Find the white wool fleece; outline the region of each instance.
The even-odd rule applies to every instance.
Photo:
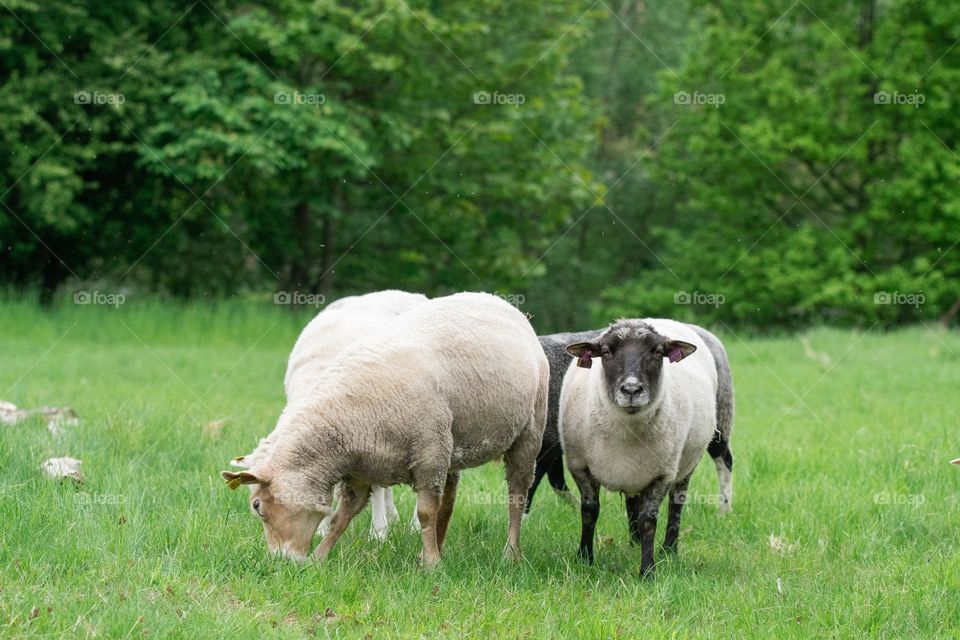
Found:
[[[359,485],[388,485],[408,483],[419,489],[442,490],[448,471],[476,466],[505,454],[508,474],[531,477],[544,426],[549,372],[546,357],[526,316],[500,298],[487,294],[463,293],[424,302],[398,317],[396,321],[340,353],[325,370],[323,377],[306,399],[288,405],[273,436],[277,438],[266,460],[282,479],[328,497],[334,484],[346,478]]]

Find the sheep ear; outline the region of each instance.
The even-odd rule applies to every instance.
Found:
[[[694,353],[698,348],[694,345],[683,341],[675,340],[665,340],[663,344],[663,350],[664,356],[668,358],[671,363],[676,363]]]
[[[959,458],[952,461],[952,464],[956,465],[960,465],[960,458]]]
[[[249,465],[246,461],[246,456],[237,456],[229,461],[230,466],[238,467],[244,469],[248,469]]]
[[[574,357],[580,358],[589,350],[592,356],[600,357],[600,348],[597,343],[589,342],[580,342],[578,343],[574,343],[566,346],[566,352],[570,355]]]
[[[273,470],[267,466],[250,471],[233,472],[231,471],[222,471],[221,475],[230,489],[235,489],[242,484],[253,484],[268,485],[273,477]]]

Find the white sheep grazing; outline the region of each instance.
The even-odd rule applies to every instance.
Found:
[[[284,382],[288,402],[310,391],[335,356],[356,341],[362,339],[379,330],[402,313],[427,300],[426,296],[397,290],[386,290],[367,294],[342,298],[332,303],[317,315],[301,332],[289,357]]]
[[[510,304],[490,294],[463,293],[420,303],[380,331],[342,351],[328,367],[305,401],[287,406],[271,439],[273,444],[253,469],[221,474],[231,487],[250,484],[252,510],[262,518],[269,550],[300,561],[306,558],[314,530],[330,509],[334,487],[341,484],[341,497],[329,530],[312,555],[323,560],[356,513],[364,507],[373,485],[412,484],[417,493],[417,512],[422,526],[423,562],[427,567],[437,564],[454,504],[459,472],[503,456],[508,487],[509,523],[507,552],[518,559],[521,516],[544,429],[549,371],[546,358],[527,318]]]
[[[337,354],[354,343],[380,330],[402,313],[427,300],[424,295],[395,290],[387,290],[358,296],[351,296],[339,299],[320,312],[301,332],[289,357],[284,382],[288,404],[309,399],[310,390],[323,378],[324,371]],[[386,540],[389,522],[398,519],[390,487],[374,487],[371,503],[371,519],[370,538]],[[233,459],[232,465],[248,469],[264,456],[273,438],[272,433],[270,438],[262,439],[253,453]],[[329,522],[329,517],[320,524],[320,533],[325,535]]]
[[[619,320],[593,341],[568,345],[568,352],[579,359],[572,362],[564,380],[560,401],[560,433],[569,468],[580,490],[582,527],[579,556],[592,563],[594,530],[599,511],[598,491],[600,486],[625,493],[632,538],[642,546],[641,572],[645,575],[653,570],[657,514],[665,494],[670,493],[669,513],[664,548],[674,550],[680,530],[680,514],[685,500],[688,481],[717,429],[716,403],[718,379],[714,358],[699,334],[692,327],[672,320]]]

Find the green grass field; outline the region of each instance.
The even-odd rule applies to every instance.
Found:
[[[595,566],[575,562],[580,517],[543,486],[522,531],[523,563],[501,561],[507,520],[501,467],[494,465],[465,472],[443,562],[437,571],[427,574],[416,564],[421,540],[406,527],[415,498],[407,487],[395,490],[404,521],[383,545],[368,540],[369,510],[356,519],[325,565],[301,567],[267,557],[260,525],[247,509],[246,492],[229,492],[218,477],[230,457],[244,453],[272,428],[283,404],[282,380],[287,354],[308,315],[243,304],[174,306],[157,303],[108,307],[67,305],[44,313],[26,301],[0,303],[0,399],[22,406],[70,405],[82,421],[56,438],[39,419],[0,429],[0,637],[389,637],[840,637],[960,637],[960,468],[948,463],[960,454],[960,335],[920,328],[893,333],[811,330],[806,350],[798,337],[748,338],[720,330],[730,351],[739,406],[732,443],[736,458],[734,514],[722,519],[711,500],[717,489],[713,465],[707,459],[694,476],[678,556],[661,561],[654,580],[639,580],[639,549],[629,546],[621,496],[603,494]],[[49,480],[38,469],[44,459],[65,454],[82,459],[86,484]],[[225,417],[221,431],[204,426]]]

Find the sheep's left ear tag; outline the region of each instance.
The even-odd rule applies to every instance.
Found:
[[[676,363],[683,359],[684,355],[680,348],[675,348],[668,353],[668,358],[671,363]]]
[[[588,348],[578,357],[577,362],[577,367],[589,369],[592,367],[592,356],[591,352]]]

